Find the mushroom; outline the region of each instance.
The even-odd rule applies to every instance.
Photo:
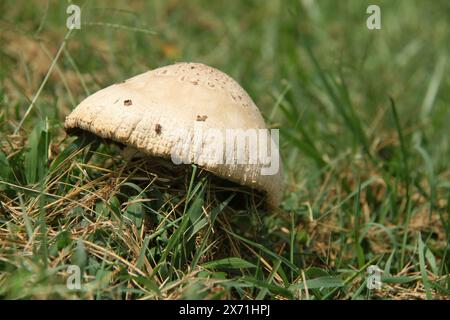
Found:
[[[282,194],[282,175],[281,164],[277,163],[273,166],[273,172],[263,172],[268,166],[267,159],[277,162],[279,158],[278,148],[273,134],[267,128],[259,110],[248,94],[239,84],[226,74],[216,69],[200,63],[177,63],[145,72],[120,83],[114,84],[91,95],[81,102],[66,119],[65,128],[69,134],[81,131],[86,131],[101,137],[124,145],[128,148],[149,156],[171,160],[176,163],[194,163],[203,169],[219,177],[258,191],[265,195],[268,206],[279,206]],[[256,149],[267,148],[265,157]],[[238,143],[244,143],[244,147],[240,148]],[[255,137],[260,140],[255,145]]]

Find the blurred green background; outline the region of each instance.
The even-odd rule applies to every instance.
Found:
[[[265,213],[260,226],[264,245],[300,268],[289,272],[270,259],[253,273],[254,282],[245,282],[247,272],[227,274],[226,279],[251,283],[249,290],[225,288],[222,297],[245,298],[306,298],[296,293],[305,279],[340,279],[339,286],[331,280],[311,292],[309,298],[369,298],[373,296],[393,298],[442,298],[449,294],[449,267],[450,131],[449,127],[450,111],[450,2],[446,0],[346,1],[321,0],[277,1],[75,1],[82,9],[80,30],[76,30],[65,40],[68,1],[7,1],[0,2],[0,165],[0,180],[11,185],[0,196],[5,212],[32,204],[32,198],[23,200],[19,186],[37,189],[35,182],[17,178],[16,172],[26,169],[27,163],[20,160],[33,149],[28,140],[37,124],[43,122],[51,141],[45,146],[63,149],[68,145],[62,126],[64,118],[83,98],[99,89],[150,69],[180,61],[201,62],[220,69],[234,78],[250,93],[269,125],[281,131],[280,141],[286,176],[286,190],[281,213]],[[0,252],[0,297],[49,297],[52,290],[19,294],[12,289],[24,258],[15,246],[14,231],[28,228],[19,216],[11,221],[6,213],[0,222],[0,240],[4,245]],[[376,292],[365,289],[363,273],[373,258],[386,271],[388,289]],[[368,30],[366,8],[374,3],[381,8],[381,30]],[[18,135],[12,135],[37,92],[39,96]],[[166,298],[181,297],[170,288],[162,296]],[[47,168],[35,168],[36,177],[45,177]],[[52,61],[57,61],[47,81],[44,80]],[[268,253],[259,247],[257,259]],[[63,48],[58,60],[54,60],[59,48]]]

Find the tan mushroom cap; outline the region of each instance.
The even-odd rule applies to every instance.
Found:
[[[266,125],[257,107],[245,90],[229,76],[214,68],[198,63],[178,63],[152,70],[131,78],[121,83],[112,85],[93,94],[80,103],[66,119],[65,127],[69,132],[78,129],[85,130],[103,138],[112,140],[137,149],[147,155],[170,159],[175,146],[180,145],[180,129],[184,129],[188,133],[181,144],[193,144],[193,139],[185,139],[201,127],[202,133],[210,129],[216,129],[223,133],[228,129],[265,129]],[[201,144],[200,156],[193,158],[193,151],[189,150],[189,158],[201,167],[217,176],[266,193],[268,205],[279,206],[282,194],[282,166],[279,160],[279,169],[275,175],[261,175],[262,163],[232,164],[218,163],[207,153],[208,147],[212,148],[217,141],[213,139],[209,147],[207,142]],[[279,158],[278,149],[274,150],[269,149]]]

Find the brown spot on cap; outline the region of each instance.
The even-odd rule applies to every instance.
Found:
[[[132,104],[132,100],[130,99],[126,99],[128,100],[124,100],[124,106],[131,106]]]
[[[204,116],[198,115],[197,116],[197,121],[205,121],[207,119],[207,115],[202,115]]]
[[[156,124],[155,127],[155,131],[157,135],[160,135],[162,131],[162,126],[160,124]]]

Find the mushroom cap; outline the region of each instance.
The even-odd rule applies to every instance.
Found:
[[[268,204],[272,206],[279,206],[282,194],[282,167],[277,148],[269,150],[269,154],[278,158],[279,168],[274,175],[261,175],[261,167],[269,165],[247,160],[244,164],[228,163],[218,163],[217,158],[211,157],[211,150],[215,150],[220,139],[206,139],[199,143],[201,149],[185,148],[195,143],[199,132],[206,132],[210,129],[218,130],[225,135],[228,129],[266,129],[265,123],[258,108],[244,89],[228,75],[216,69],[200,63],[177,63],[146,72],[98,91],[85,99],[66,117],[65,128],[69,133],[80,129],[136,149],[151,156],[171,159],[175,150],[180,150],[177,155],[182,157],[181,150],[185,150],[184,155],[202,168],[217,176],[264,193]],[[250,148],[248,143],[244,150]]]

